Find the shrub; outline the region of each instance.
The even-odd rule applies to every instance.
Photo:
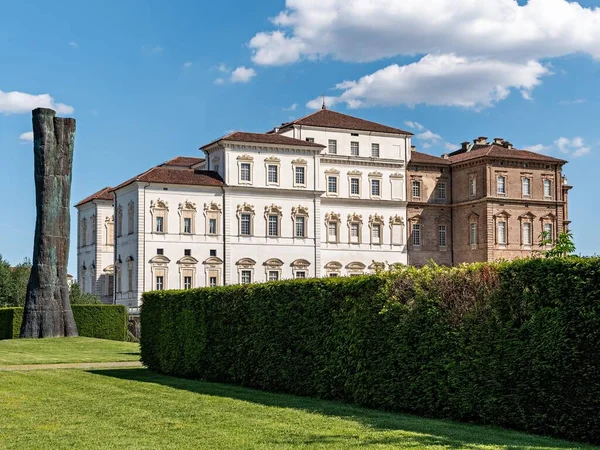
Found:
[[[127,341],[127,311],[124,305],[72,305],[72,309],[80,336],[112,340],[123,341]],[[19,338],[23,312],[23,308],[0,308],[0,339],[4,339]]]
[[[499,264],[477,264],[450,269],[431,266],[420,269],[409,267],[370,276],[343,278],[294,280],[272,283],[178,291],[146,292],[141,315],[141,352],[143,362],[157,372],[244,385],[266,390],[340,400],[378,408],[460,420],[475,421],[593,442],[600,442],[600,259],[559,258],[526,260]]]

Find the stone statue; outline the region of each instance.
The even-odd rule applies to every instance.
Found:
[[[37,213],[31,274],[28,284],[21,333],[21,338],[36,338],[74,336],[78,334],[70,304],[67,280],[67,269],[70,235],[70,202],[73,154],[76,123],[73,118],[57,118],[54,110],[43,108],[36,108],[32,113],[34,140],[34,163]]]

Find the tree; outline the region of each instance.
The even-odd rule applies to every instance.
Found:
[[[573,254],[576,248],[573,239],[572,233],[569,231],[563,231],[559,233],[555,241],[553,241],[549,232],[543,231],[540,236],[540,242],[539,246],[542,248],[552,247],[546,250],[542,250],[541,253],[547,258],[566,257]]]
[[[4,260],[0,254],[0,307],[12,307],[24,305],[28,280],[30,275],[31,267],[31,263],[26,259],[21,263],[15,267],[11,267],[8,261]]]
[[[101,302],[98,297],[92,294],[86,293],[82,293],[80,287],[77,283],[72,283],[69,289],[69,298],[71,304],[100,304]]]

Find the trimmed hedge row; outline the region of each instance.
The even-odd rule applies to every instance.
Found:
[[[71,305],[80,337],[81,336],[120,341],[127,341],[127,311],[124,305],[94,305]],[[16,307],[14,308],[0,308],[0,339],[4,339],[19,338],[23,312],[23,307]]]
[[[153,370],[173,375],[239,384],[265,390],[340,400],[378,408],[467,421],[476,421],[600,444],[600,259],[557,259],[536,259],[489,265],[479,264],[450,269],[434,267],[403,269],[390,273],[359,277],[297,280],[253,285],[145,293],[141,315],[141,360]]]

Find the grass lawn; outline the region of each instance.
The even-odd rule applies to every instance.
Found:
[[[374,411],[337,403],[262,392],[238,387],[160,376],[145,369],[91,370],[48,370],[0,373],[0,448],[57,449],[88,448],[140,449],[144,448],[201,449],[327,448],[428,449],[482,449],[543,450],[573,448],[594,448],[495,428],[466,425]]]
[[[82,337],[74,338],[30,339],[18,339],[0,340],[0,366],[35,364],[68,363],[139,361],[139,344]]]

